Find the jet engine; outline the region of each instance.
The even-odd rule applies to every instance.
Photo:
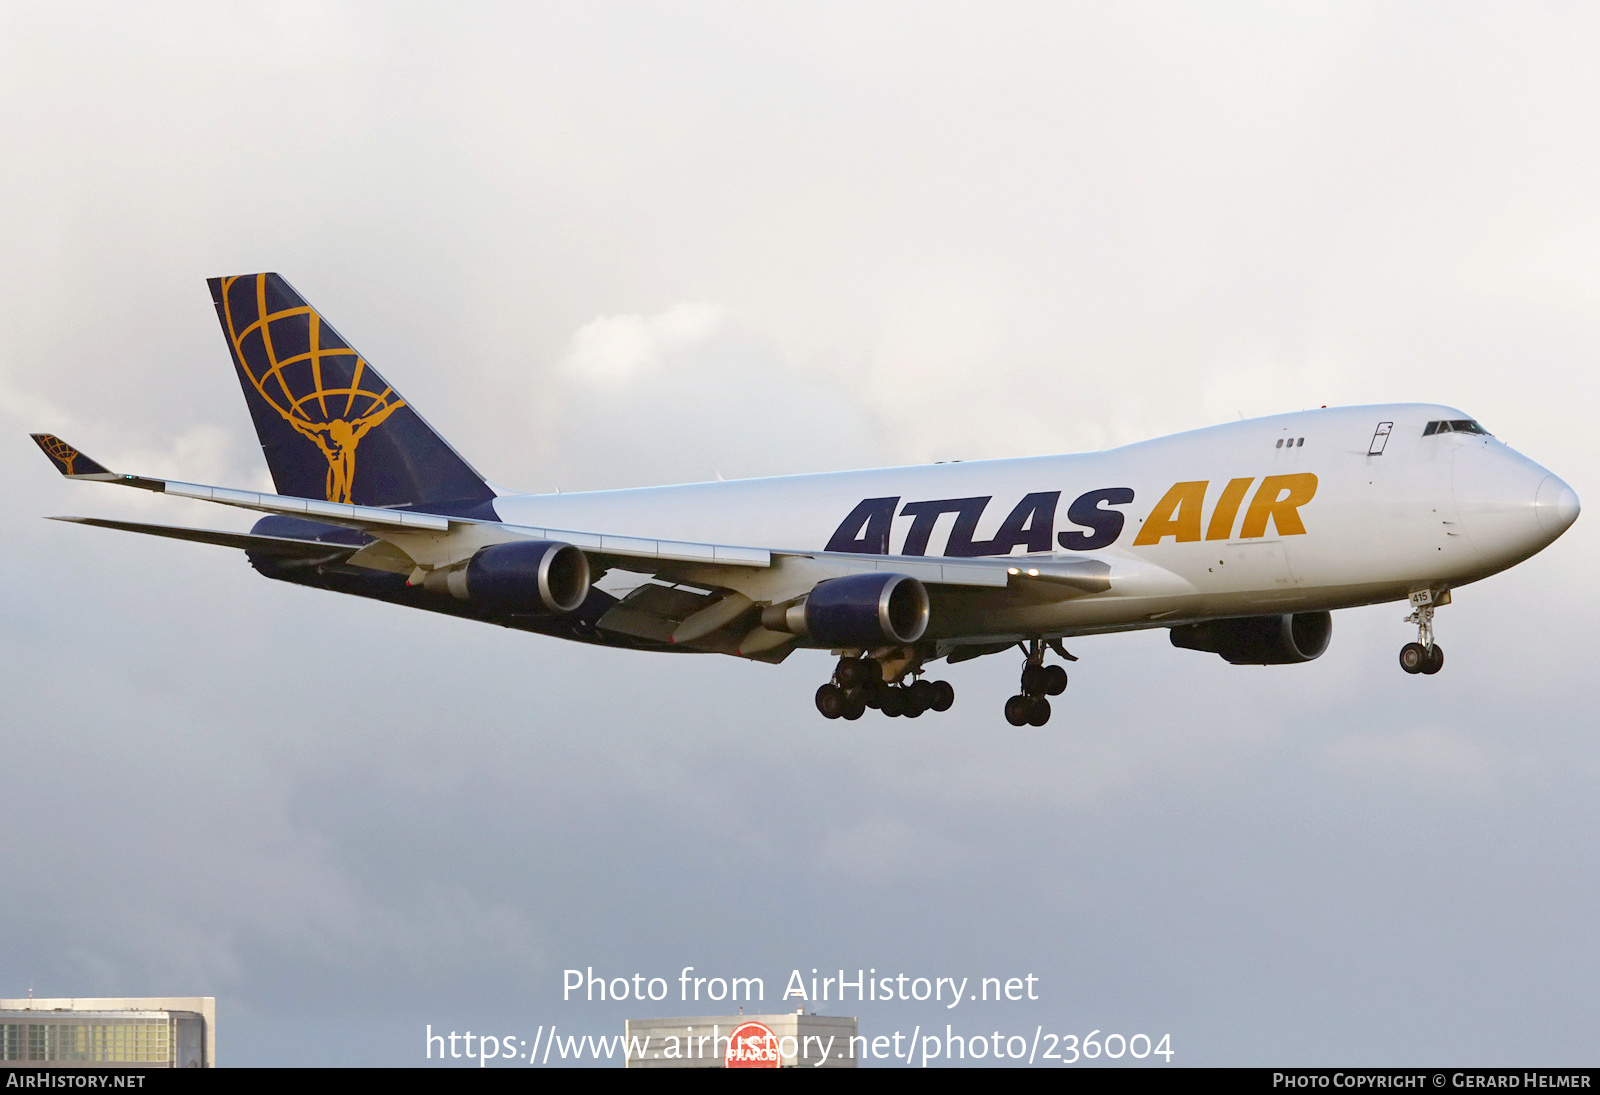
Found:
[[[1327,611],[1215,620],[1170,628],[1171,643],[1177,647],[1216,653],[1232,664],[1265,665],[1302,663],[1317,658],[1327,649],[1331,636],[1331,614]]]
[[[768,629],[806,636],[821,644],[836,647],[862,647],[909,644],[921,638],[928,625],[931,605],[924,584],[908,575],[865,572],[820,582],[804,599],[791,605],[774,605],[763,611],[762,624]]]
[[[491,545],[476,552],[464,566],[430,572],[424,580],[425,588],[495,610],[517,614],[560,615],[573,611],[583,603],[590,589],[591,575],[587,557],[579,548],[564,542],[524,540]]]

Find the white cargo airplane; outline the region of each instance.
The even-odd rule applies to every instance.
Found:
[[[833,650],[839,661],[815,701],[827,718],[858,719],[867,707],[907,718],[952,705],[952,686],[923,677],[928,665],[1022,648],[1021,689],[1004,704],[1010,723],[1043,725],[1067,675],[1045,652],[1070,660],[1063,638],[1165,626],[1175,646],[1217,653],[1232,664],[1287,664],[1318,658],[1331,638],[1331,609],[1408,600],[1418,636],[1399,653],[1407,673],[1437,673],[1444,661],[1431,622],[1454,588],[1509,568],[1546,547],[1577,519],[1579,499],[1563,480],[1494,439],[1475,421],[1452,407],[1412,404],[1323,409],[1238,422],[1094,453],[559,495],[504,494],[493,489],[281,277],[257,273],[208,283],[278,492],[263,494],[110,472],[51,434],[34,437],[65,474],[266,512],[248,534],[89,518],[63,520],[241,548],[265,576],[587,642],[645,650],[712,652],[777,663],[798,647]]]

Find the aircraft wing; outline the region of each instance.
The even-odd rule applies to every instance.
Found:
[[[295,559],[319,563],[344,562],[360,548],[356,545],[345,545],[320,541],[153,524],[87,517],[61,516],[49,518],[54,520],[249,550],[284,559]]]
[[[1010,595],[1034,603],[1109,591],[1111,567],[1100,559],[1040,560],[1023,557],[961,558],[859,554],[690,542],[517,525],[474,518],[316,500],[111,472],[52,434],[34,434],[34,439],[67,478],[109,483],[348,528],[373,539],[357,545],[86,518],[59,518],[68,521],[257,551],[308,563],[329,562],[407,574],[412,585],[430,584],[427,576],[460,568],[485,547],[522,540],[567,543],[583,552],[597,571],[617,569],[706,591],[690,603],[644,604],[663,595],[648,593],[632,605],[627,598],[597,626],[637,637],[701,648],[717,632],[746,627],[739,637],[723,634],[717,649],[741,638],[731,652],[757,654],[794,641],[795,634],[749,627],[758,606],[783,605],[804,597],[821,582],[847,575],[883,572],[907,576],[947,594]]]

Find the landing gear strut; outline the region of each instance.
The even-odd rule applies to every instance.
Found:
[[[1036,638],[1029,641],[1026,650],[1027,655],[1021,674],[1021,692],[1006,701],[1004,711],[1007,721],[1013,726],[1032,725],[1040,728],[1050,720],[1051,709],[1047,696],[1060,695],[1066,689],[1068,678],[1065,669],[1057,665],[1045,666],[1043,662],[1046,645],[1044,640]],[[1051,641],[1050,646],[1065,657],[1074,661],[1061,647],[1059,641]]]
[[[1436,608],[1450,603],[1449,590],[1436,594],[1429,590],[1419,590],[1409,596],[1414,611],[1403,620],[1418,626],[1418,641],[1402,647],[1399,657],[1401,668],[1409,674],[1435,674],[1443,667],[1444,657],[1442,649],[1433,639],[1433,616]]]
[[[818,689],[815,702],[819,712],[828,718],[859,719],[867,707],[878,708],[885,716],[917,718],[927,711],[942,712],[952,707],[955,695],[953,687],[947,682],[921,679],[920,657],[901,662],[898,681],[885,681],[885,662],[868,655],[841,657],[832,680]]]

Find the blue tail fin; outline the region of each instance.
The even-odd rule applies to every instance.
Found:
[[[493,490],[350,345],[279,274],[263,273],[210,279],[208,283],[270,471],[279,494],[372,506],[396,506],[492,517]]]

